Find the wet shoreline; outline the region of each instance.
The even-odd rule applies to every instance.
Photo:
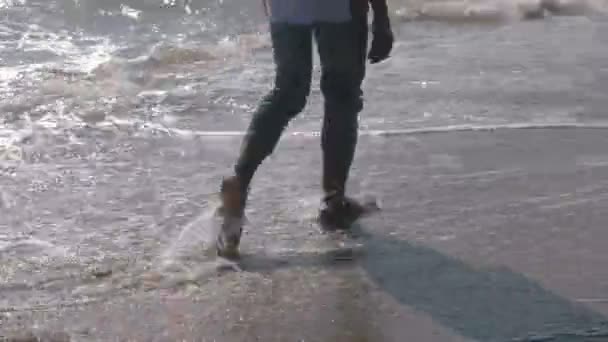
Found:
[[[547,16],[541,20],[482,23],[468,15],[463,26],[427,9],[442,5],[427,3],[426,19],[410,21],[404,12],[394,13],[398,39],[392,59],[370,68],[364,87],[366,103],[361,118],[361,136],[350,187],[353,194],[380,196],[384,212],[361,223],[354,238],[325,236],[313,222],[319,200],[320,160],[319,130],[322,111],[317,68],[308,107],[290,126],[275,154],[262,167],[254,182],[244,247],[246,258],[241,272],[219,272],[211,251],[214,206],[220,178],[230,169],[254,106],[271,84],[273,74],[269,41],[254,3],[246,8],[233,0],[220,3],[194,2],[187,17],[178,6],[167,12],[146,2],[85,2],[77,9],[69,1],[0,8],[8,13],[0,24],[0,61],[0,238],[0,339],[15,335],[45,335],[47,340],[98,341],[130,340],[141,341],[358,341],[483,342],[524,341],[531,334],[557,342],[606,341],[607,312],[605,235],[608,170],[606,105],[608,22],[600,15]],[[467,4],[454,2],[452,16],[467,10]],[[33,15],[32,23],[23,24],[27,13]],[[406,5],[394,2],[394,10]]]
[[[100,298],[101,302],[46,306],[3,313],[6,328],[37,325],[43,331],[58,331],[71,335],[74,340],[169,340],[173,339],[235,341],[255,336],[268,341],[294,337],[314,341],[347,341],[367,335],[370,340],[396,341],[405,336],[416,336],[421,341],[463,341],[468,340],[505,341],[531,334],[569,336],[590,342],[594,327],[597,341],[604,337],[608,306],[591,298],[602,298],[601,285],[608,276],[601,266],[605,260],[601,236],[606,217],[603,190],[608,180],[608,156],[603,149],[606,139],[604,130],[569,129],[507,130],[476,132],[453,132],[405,137],[364,137],[353,179],[353,192],[378,194],[383,201],[383,214],[363,221],[355,238],[325,237],[312,222],[317,203],[317,170],[301,176],[295,188],[273,183],[269,179],[288,179],[292,169],[319,163],[319,153],[302,149],[303,138],[287,139],[269,165],[263,168],[254,189],[248,230],[244,240],[244,271],[215,273],[212,258],[200,254],[201,248],[183,244],[193,261],[179,272],[198,272],[196,267],[209,266],[210,271],[197,273],[199,278],[183,275],[181,279],[166,289],[150,287],[148,272],[158,266],[158,255],[174,244],[177,234],[196,245],[206,240],[199,235],[206,230],[204,215],[208,209],[187,205],[171,215],[165,210],[164,217],[174,216],[175,220],[140,228],[142,233],[166,235],[160,246],[130,251],[128,260],[122,252],[104,261],[112,271],[103,272],[90,257],[88,268],[76,264],[76,278],[59,278],[55,284],[46,283],[31,290],[63,288],[67,294],[77,288],[89,287],[84,298]],[[156,177],[176,174],[168,164],[141,160],[156,169],[129,191],[144,197],[146,184],[157,184],[159,195],[180,192],[180,196],[201,202],[202,190],[180,190]],[[197,152],[220,165],[229,158],[213,147],[197,151],[204,141],[184,143],[166,137],[163,150],[168,151],[179,145],[189,153],[179,158],[182,172],[196,169]],[[78,279],[94,266],[99,270],[88,285]],[[311,313],[343,297],[347,301],[328,305],[320,317]],[[209,191],[220,174],[207,176]],[[237,147],[238,136],[222,141]],[[352,329],[364,323],[370,327],[365,332]],[[80,263],[86,263],[86,249],[81,249]],[[115,239],[107,248],[107,252],[121,244]],[[426,329],[409,325],[422,320]],[[160,154],[143,154],[144,158],[158,158]],[[133,236],[127,239],[147,241],[151,239]],[[179,212],[188,212],[180,225]],[[581,272],[559,272],[570,267]],[[96,200],[92,197],[78,200],[83,203]],[[136,225],[130,224],[129,230],[136,233]],[[424,312],[416,315],[410,308]]]

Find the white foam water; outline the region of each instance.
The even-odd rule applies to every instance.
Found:
[[[78,258],[75,253],[70,252],[68,248],[62,246],[58,246],[50,242],[32,237],[28,237],[23,239],[8,239],[4,241],[0,240],[0,256],[7,258],[17,257],[18,258],[26,258],[28,264],[52,268],[62,267],[67,265],[74,264],[74,260]]]
[[[360,136],[399,136],[439,133],[478,131],[514,130],[535,129],[608,129],[608,124],[594,123],[514,123],[510,124],[488,125],[452,125],[428,127],[409,129],[362,130],[358,131]],[[220,131],[214,131],[194,130],[173,128],[159,123],[153,123],[135,119],[124,119],[113,117],[109,117],[107,121],[98,123],[98,126],[103,127],[111,126],[126,127],[139,127],[143,130],[154,131],[177,137],[187,138],[200,137],[223,137],[227,138],[236,137],[242,137],[246,135],[246,131],[230,131],[226,130]],[[316,138],[320,136],[320,131],[289,131],[285,133],[285,137],[309,137]]]
[[[483,21],[508,22],[542,18],[548,15],[563,15],[578,16],[591,15],[597,13],[607,13],[608,3],[604,0],[464,0],[430,0],[394,0],[390,2],[390,7],[394,9],[396,16],[404,20],[462,21],[467,22]]]

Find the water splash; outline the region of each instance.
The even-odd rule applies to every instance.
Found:
[[[508,0],[449,0],[447,1],[391,1],[397,17],[407,21],[422,20],[427,20],[453,22],[509,22],[542,18],[548,15],[561,15],[584,16],[596,13],[607,14],[608,4],[605,0],[518,0],[514,1]]]
[[[189,222],[186,226],[182,228],[178,235],[160,256],[159,263],[163,269],[170,269],[176,267],[180,268],[180,264],[184,264],[191,260],[200,260],[213,256],[215,243],[215,238],[219,231],[220,224],[219,219],[216,214],[217,207],[205,208],[202,213]]]
[[[26,4],[26,0],[0,0],[0,9],[7,8],[15,6],[22,6]]]

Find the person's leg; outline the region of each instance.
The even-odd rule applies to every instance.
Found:
[[[245,190],[248,186],[255,172],[264,159],[273,152],[283,131],[289,122],[293,118],[304,109],[310,90],[312,67],[312,27],[305,25],[296,25],[280,23],[272,23],[271,28],[271,33],[276,71],[274,88],[265,96],[254,114],[246,135],[243,141],[240,155],[235,166],[235,172]]]
[[[276,67],[275,84],[273,88],[262,100],[253,116],[242,144],[240,153],[234,168],[235,175],[223,180],[221,188],[222,205],[220,211],[224,218],[223,226],[217,241],[218,254],[225,256],[233,256],[237,253],[242,227],[242,222],[249,186],[257,169],[266,157],[272,153],[289,121],[302,111],[305,106],[310,90],[312,67],[312,27],[305,25],[296,25],[281,23],[272,23],[270,28],[273,47],[274,60]]]
[[[323,188],[325,195],[325,202],[345,203],[346,197],[346,186],[357,143],[358,131],[358,115],[363,107],[363,96],[361,87],[365,74],[368,33],[367,20],[366,16],[361,15],[346,23],[324,23],[316,25],[315,32],[322,67],[321,88],[325,100],[324,111],[324,120],[322,132],[323,170]],[[344,213],[343,209],[340,215],[349,215],[354,219],[362,213]]]
[[[365,18],[358,18],[346,23],[327,23],[319,24],[315,31],[322,68],[321,89],[324,96],[324,119],[322,131],[323,171],[323,189],[326,195],[344,195],[346,184],[356,148],[358,132],[358,115],[363,107],[363,95],[361,85],[365,75],[367,43],[367,23]]]

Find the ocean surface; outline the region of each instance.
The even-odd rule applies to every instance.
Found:
[[[184,296],[226,298],[239,290],[250,307],[249,323],[259,322],[248,294],[262,293],[272,303],[272,280],[278,283],[277,293],[288,294],[290,282],[302,286],[298,254],[319,255],[328,243],[311,224],[319,201],[319,136],[322,108],[317,57],[312,91],[307,109],[291,123],[275,155],[264,164],[255,180],[248,214],[251,224],[244,238],[244,251],[253,255],[285,255],[297,270],[216,280],[208,247],[213,235],[213,211],[220,179],[231,170],[241,138],[259,99],[271,88],[274,74],[270,42],[260,1],[215,0],[72,0],[0,0],[0,334],[59,328],[74,339],[126,340],[127,330],[90,330],[102,324],[92,313],[80,322],[77,312],[91,304],[150,293],[161,296],[169,289]],[[365,108],[360,117],[361,139],[352,179],[352,193],[381,196],[390,213],[374,233],[429,245],[455,257],[495,261],[533,276],[544,269],[533,261],[569,249],[565,244],[546,254],[535,247],[500,259],[500,250],[483,225],[504,241],[514,237],[496,226],[519,220],[553,235],[558,224],[539,224],[542,214],[530,212],[532,204],[551,209],[595,205],[601,218],[584,227],[605,227],[608,156],[606,152],[608,129],[608,3],[600,1],[390,1],[396,43],[390,60],[370,67],[364,84]],[[556,329],[534,318],[498,328],[502,318],[468,330],[467,322],[491,316],[488,312],[465,321],[437,319],[447,311],[432,311],[442,304],[422,300],[425,305],[408,304],[430,315],[456,335],[480,341],[506,341],[532,333],[531,325],[542,333],[570,331],[569,327],[598,328],[608,311],[605,304],[566,322]],[[342,311],[340,334],[313,335],[298,340],[247,329],[264,340],[348,341],[353,326]],[[315,280],[323,286],[328,268],[322,263],[305,284],[313,304],[289,303],[310,308],[328,299],[313,292]],[[183,333],[147,327],[141,317],[137,340],[174,340]],[[380,272],[383,245],[376,243],[361,264]],[[369,341],[403,341],[403,331],[395,324]],[[546,275],[546,284],[567,284],[552,290],[567,298],[580,286]],[[548,300],[555,315],[539,313],[536,317],[564,317],[557,302]],[[111,315],[137,316],[139,311],[117,306]],[[604,283],[593,289],[596,299],[608,297]],[[349,281],[357,296],[367,293],[359,281]],[[594,239],[580,230],[572,233],[593,246]],[[604,264],[598,262],[596,276],[608,280]],[[250,340],[216,334],[217,341]],[[295,315],[279,332],[298,326]],[[576,225],[593,214],[576,212]],[[394,225],[405,220],[413,224],[400,230]],[[437,221],[448,223],[445,229],[436,228]],[[598,254],[579,252],[597,261]],[[421,291],[428,287],[421,282],[413,287]],[[442,184],[450,188],[447,195],[439,190]],[[259,313],[270,321],[275,313]],[[543,241],[543,234],[525,241]],[[367,306],[360,299],[355,311]],[[410,251],[412,259],[425,253]],[[416,341],[435,341],[426,335]],[[453,341],[446,335],[436,341]],[[514,311],[506,320],[519,317]]]

